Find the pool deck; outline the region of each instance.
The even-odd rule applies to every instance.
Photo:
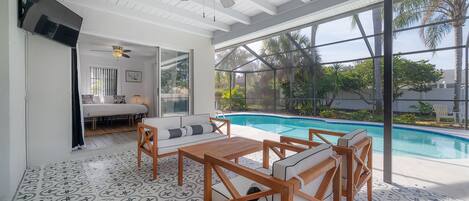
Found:
[[[425,189],[429,191],[444,194],[456,199],[465,200],[469,200],[469,159],[462,159],[440,160],[425,158],[421,157],[417,158],[402,156],[393,156],[393,177],[394,185]],[[281,135],[250,127],[236,125],[232,125],[232,135],[249,138],[261,141],[267,139],[278,141]],[[373,153],[373,163],[374,177],[379,179],[382,178],[383,172],[383,156],[379,153]]]

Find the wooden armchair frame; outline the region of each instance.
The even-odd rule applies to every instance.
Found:
[[[335,145],[321,135],[327,135],[339,137],[346,135],[345,133],[336,132],[313,129],[309,129],[309,141],[289,137],[281,136],[280,142],[294,145],[292,144],[299,144],[309,146],[311,146],[311,143],[318,143],[313,141],[315,136],[322,140],[325,143],[332,145],[335,152],[340,155],[347,159],[347,163],[342,166],[346,168],[347,174],[347,181],[346,185],[347,187],[343,192],[342,190],[342,195],[346,197],[348,201],[352,201],[355,196],[364,185],[367,184],[367,196],[369,201],[373,200],[372,199],[372,139],[368,137],[359,142],[353,146],[349,147],[344,147]],[[357,156],[357,150],[363,149],[361,154]],[[357,165],[355,172],[353,169],[353,165],[356,161]],[[365,161],[368,156],[368,160],[365,164]]]
[[[137,135],[138,133],[137,142],[137,165],[140,170],[141,166],[142,154],[143,152],[152,158],[153,174],[153,179],[157,179],[158,162],[158,158],[165,157],[179,153],[177,151],[163,154],[158,154],[158,128],[142,123],[139,123],[137,127]],[[229,139],[231,136],[231,123],[229,120],[225,119],[214,118],[210,117],[209,119],[210,123],[221,122],[220,126],[215,124],[215,130],[222,134],[227,135]],[[221,128],[226,125],[226,130],[224,133]]]
[[[282,201],[292,201],[295,195],[311,201],[320,201],[324,199],[324,196],[330,183],[333,182],[334,200],[340,201],[341,175],[340,167],[341,163],[341,156],[334,156],[329,158],[310,169],[303,172],[299,175],[305,184],[309,183],[325,173],[326,174],[321,183],[318,190],[313,197],[301,191],[301,185],[299,180],[295,178],[285,181],[276,178],[272,176],[266,175],[257,171],[237,164],[225,159],[209,153],[204,156],[205,163],[204,170],[204,201],[212,201],[212,168],[233,198],[232,200],[241,201],[246,201],[256,199],[279,193]],[[246,178],[257,182],[269,188],[270,189],[248,195],[242,196],[236,189],[234,185],[229,179],[223,171],[222,168],[226,169]],[[269,151],[272,150],[281,158],[285,158],[285,154],[283,154],[278,150],[288,150],[296,152],[300,152],[305,150],[305,148],[294,145],[265,140],[263,144],[263,166],[268,168],[269,157]]]

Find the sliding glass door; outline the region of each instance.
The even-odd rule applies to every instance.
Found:
[[[191,72],[190,53],[186,52],[170,50],[161,48],[160,51],[161,58],[160,67],[160,106],[161,116],[178,116],[189,115],[190,111],[191,90],[190,77]]]

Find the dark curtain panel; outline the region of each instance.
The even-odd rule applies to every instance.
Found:
[[[78,74],[77,57],[77,53],[76,48],[72,48],[71,57],[72,55],[72,66],[71,64],[72,70],[72,84],[71,82],[72,88],[72,148],[76,149],[81,147],[84,146],[84,142],[82,128],[81,115],[80,96],[79,91]]]

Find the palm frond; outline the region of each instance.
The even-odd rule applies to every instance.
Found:
[[[452,26],[450,23],[442,23],[444,24],[439,24],[427,27],[421,28],[420,31],[420,36],[424,42],[425,46],[431,49],[435,49],[441,42],[444,37],[451,32]],[[437,16],[439,17],[428,19],[427,23],[432,23],[442,21],[447,19],[447,16],[441,15]]]
[[[448,6],[446,2],[443,0],[433,0],[432,2],[431,0],[427,6],[425,6],[425,12],[424,12],[421,24],[427,24],[431,21],[435,22],[432,19],[436,17],[436,18],[440,18],[445,15],[447,8],[444,7]]]
[[[424,10],[425,12],[425,7],[427,4],[429,0],[402,0],[394,9],[396,16],[394,20],[394,24],[395,28],[405,28],[410,26],[420,21],[423,16]]]

